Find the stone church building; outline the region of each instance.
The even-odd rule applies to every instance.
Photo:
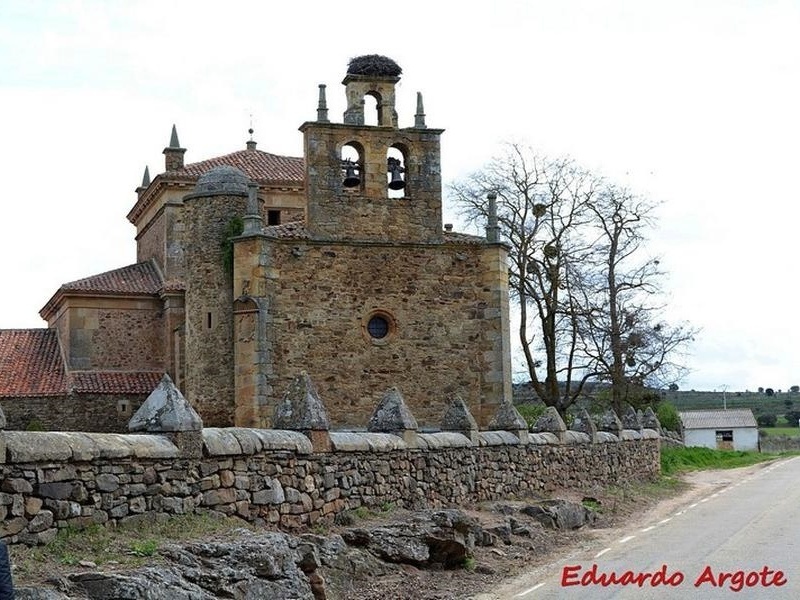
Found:
[[[320,85],[316,120],[302,124],[303,158],[279,156],[259,150],[251,140],[245,149],[187,165],[175,128],[165,152],[165,170],[151,180],[147,170],[127,219],[136,227],[137,263],[62,285],[40,310],[47,329],[0,330],[0,403],[12,428],[119,430],[167,372],[208,425],[269,427],[274,409],[293,376],[305,370],[316,384],[334,427],[363,427],[385,389],[396,385],[422,427],[438,424],[450,394],[461,395],[481,425],[486,425],[500,401],[511,397],[506,250],[489,227],[487,238],[456,233],[443,225],[439,129],[427,127],[420,94],[412,127],[399,127],[394,94],[401,70],[392,60],[372,55],[352,59],[343,83],[348,105],[341,123],[329,121],[325,86]],[[378,118],[365,119],[366,105],[374,106]]]

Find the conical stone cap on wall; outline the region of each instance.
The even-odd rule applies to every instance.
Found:
[[[411,430],[416,431],[418,427],[416,420],[411,413],[406,404],[402,395],[396,387],[392,387],[384,393],[379,403],[375,409],[368,423],[368,431],[373,432],[379,432],[392,433]]]
[[[303,371],[293,380],[276,409],[273,418],[273,428],[301,431],[328,431],[331,426],[324,406],[314,385],[307,372]]]
[[[461,397],[455,396],[450,401],[449,405],[444,414],[441,423],[441,431],[456,431],[460,432],[471,431],[477,431],[479,428],[467,405]]]
[[[624,429],[640,431],[642,430],[642,423],[635,409],[629,404],[621,420]]]
[[[185,398],[166,373],[156,388],[148,397],[129,421],[128,427],[131,432],[144,431],[153,433],[166,432],[200,431],[203,427],[202,419]]]
[[[588,434],[591,440],[595,440],[596,436],[597,428],[586,409],[581,409],[574,419],[570,428],[572,430]]]
[[[562,418],[555,407],[550,406],[546,408],[545,412],[540,416],[534,424],[531,430],[536,433],[543,432],[550,432],[559,435],[567,430],[567,428]]]
[[[613,434],[619,436],[622,429],[623,429],[622,424],[616,413],[612,409],[608,409],[601,417],[598,426],[598,430],[605,431]]]
[[[489,429],[498,430],[511,431],[526,430],[527,432],[528,427],[527,423],[516,408],[510,403],[506,401],[500,404],[493,418],[488,425]]]
[[[654,430],[661,434],[662,430],[660,422],[651,407],[648,406],[643,413],[642,422],[643,427]]]

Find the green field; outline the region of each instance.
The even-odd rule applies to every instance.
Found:
[[[766,427],[761,429],[767,436],[772,436],[800,437],[800,428],[796,427]]]

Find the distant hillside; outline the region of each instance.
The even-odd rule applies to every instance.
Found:
[[[756,414],[767,412],[782,414],[787,410],[800,409],[800,394],[784,392],[768,396],[764,393],[750,392],[727,392],[725,396],[725,403],[728,408],[751,408]],[[723,392],[717,392],[679,391],[675,392],[665,392],[665,397],[679,410],[696,410],[718,408],[723,408]],[[786,400],[791,401],[791,405],[787,408]]]
[[[726,392],[725,397],[725,403],[728,408],[751,408],[755,414],[768,413],[782,414],[789,410],[800,410],[800,393],[786,392],[777,392],[772,396],[768,396],[764,393],[752,392]],[[719,391],[661,391],[662,397],[670,402],[679,410],[697,410],[723,408],[723,393]],[[536,402],[538,399],[533,391],[531,384],[527,382],[514,384],[513,389],[514,403]],[[585,389],[585,394],[590,397],[598,391],[607,388],[607,383],[588,385]],[[787,400],[792,402],[787,408]]]

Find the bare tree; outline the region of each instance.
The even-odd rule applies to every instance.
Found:
[[[547,159],[518,144],[506,144],[505,151],[482,170],[450,186],[451,193],[469,219],[483,224],[488,215],[487,194],[496,193],[498,222],[504,242],[509,245],[509,282],[511,295],[520,308],[519,340],[533,389],[546,405],[556,407],[562,415],[580,396],[588,380],[594,379],[610,383],[612,407],[620,411],[624,402],[631,400],[633,391],[655,383],[659,388],[681,378],[681,352],[695,332],[686,325],[671,326],[660,320],[659,283],[663,275],[657,259],[643,258],[646,251],[646,233],[653,224],[652,204],[587,172],[569,159]]]
[[[697,332],[686,324],[670,325],[661,319],[660,282],[664,276],[659,259],[646,256],[646,232],[654,225],[653,204],[623,188],[605,183],[586,205],[593,216],[591,224],[596,236],[591,257],[583,263],[585,278],[581,290],[586,296],[584,302],[589,309],[582,323],[581,350],[592,362],[601,379],[610,383],[610,398],[612,407],[619,412],[625,402],[633,402],[644,386],[663,387],[681,378],[685,370],[680,360],[683,350]]]
[[[589,361],[579,354],[580,321],[585,309],[579,303],[581,296],[573,292],[573,287],[579,284],[577,267],[592,250],[580,234],[581,228],[586,227],[591,216],[587,206],[595,191],[597,179],[568,159],[549,159],[538,156],[528,148],[515,144],[507,144],[503,155],[492,160],[487,167],[450,187],[451,194],[463,208],[467,218],[483,222],[487,215],[487,194],[496,193],[498,221],[504,241],[510,246],[509,284],[512,297],[520,307],[519,340],[533,388],[546,405],[556,407],[562,414],[579,397],[586,382],[595,374]]]

